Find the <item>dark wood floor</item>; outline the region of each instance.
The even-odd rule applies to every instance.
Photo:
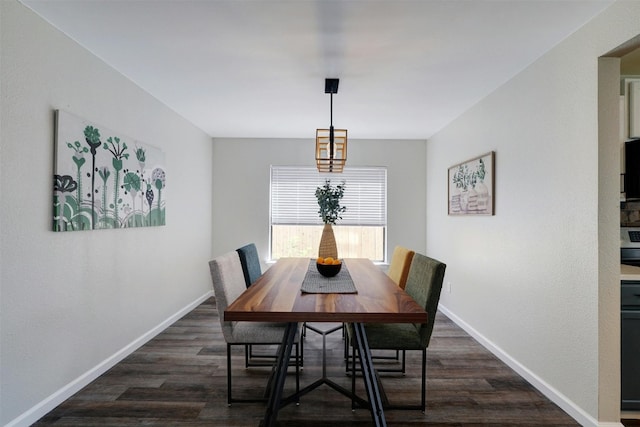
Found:
[[[238,403],[228,408],[226,401],[226,346],[221,334],[215,300],[211,298],[37,422],[33,426],[115,426],[165,426],[188,427],[211,426],[257,426],[264,412],[262,403]],[[433,426],[578,426],[576,422],[444,316],[439,313],[428,353],[427,411],[386,411],[389,426],[425,425]],[[368,411],[362,408],[352,412],[350,400],[324,385],[301,398],[300,406],[290,405],[279,411],[279,426],[368,426],[372,424]],[[406,377],[384,375],[383,383],[390,400],[418,402],[420,394],[419,351],[407,355],[409,368]],[[269,368],[244,368],[243,351],[239,348],[233,354],[234,397],[260,396],[269,373]],[[338,383],[350,388],[350,379],[346,377],[341,332],[327,335],[327,374]],[[305,343],[305,365],[301,375],[302,386],[311,383],[321,375],[322,337],[309,331]],[[293,390],[293,376],[287,379],[286,390]],[[330,325],[316,324],[322,329]]]

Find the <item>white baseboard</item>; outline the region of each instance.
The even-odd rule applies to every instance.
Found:
[[[475,339],[492,353],[535,387],[539,391],[583,426],[600,427],[624,427],[620,422],[599,422],[568,398],[509,355],[499,347],[485,337],[463,320],[441,304],[438,309]]]
[[[143,345],[195,308],[214,294],[211,290],[173,315],[114,354],[96,366],[46,398],[28,410],[5,425],[5,427],[27,427],[34,423],[67,399],[82,389]]]

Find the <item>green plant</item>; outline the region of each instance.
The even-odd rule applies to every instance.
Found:
[[[484,162],[482,159],[479,159],[479,163],[475,171],[471,171],[468,165],[459,165],[452,178],[452,182],[456,185],[457,188],[462,188],[463,191],[466,191],[470,188],[475,188],[478,180],[483,181],[485,177],[486,173]]]
[[[342,219],[341,214],[347,210],[346,206],[340,206],[340,201],[344,195],[345,187],[345,183],[344,181],[336,186],[332,186],[330,180],[326,179],[324,185],[316,188],[315,194],[320,208],[318,213],[325,224],[336,224],[337,219]]]

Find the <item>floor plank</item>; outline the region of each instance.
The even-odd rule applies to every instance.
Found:
[[[215,299],[211,298],[38,421],[33,426],[84,427],[172,426],[181,427],[222,426],[257,426],[264,413],[264,404],[239,404],[228,407],[226,403],[226,347],[221,333]],[[389,426],[556,426],[579,426],[575,421],[443,315],[438,313],[427,361],[427,412],[413,411],[386,411]],[[372,424],[368,411],[363,409],[351,411],[351,401],[325,385],[302,397],[300,406],[290,405],[280,410],[279,425],[289,427],[298,426],[313,427],[333,424],[343,426],[368,426]],[[392,402],[420,402],[420,352],[407,353],[407,375],[382,374],[385,391]],[[269,368],[244,368],[244,356],[241,347],[233,350],[234,397],[260,397],[269,373]],[[327,372],[331,379],[347,388],[351,386],[350,378],[346,376],[342,333],[336,332],[327,336]],[[308,330],[305,342],[305,361],[301,376],[301,387],[321,377],[322,337]],[[293,391],[293,377],[289,376],[285,388]],[[376,360],[376,364],[392,364],[396,362]],[[255,351],[273,352],[273,348],[262,348]],[[357,391],[365,396],[360,380]],[[331,325],[316,324],[327,330]]]

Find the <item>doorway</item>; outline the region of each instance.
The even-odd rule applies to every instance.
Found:
[[[623,144],[627,136],[623,104],[621,97],[621,77],[640,77],[640,35],[611,51],[600,58],[598,72],[599,81],[598,94],[599,160],[599,176],[601,181],[607,184],[599,184],[599,217],[610,218],[616,211],[609,208],[617,195],[616,187],[620,188],[620,179],[623,168]],[[601,368],[599,374],[599,419],[615,419],[616,410],[624,426],[640,426],[640,412],[620,411],[620,357],[620,276],[602,274],[600,280],[599,347]],[[614,241],[607,238],[599,242],[599,252],[609,253],[600,257],[599,272],[611,270],[611,259],[619,259],[620,248],[611,248],[608,243]],[[620,209],[617,209],[617,220],[599,222],[599,235],[604,236],[616,235],[615,242],[620,234]],[[616,295],[607,294],[607,290],[618,289]],[[617,251],[617,256],[610,256],[612,250]],[[610,399],[613,395],[617,396],[615,402]]]

